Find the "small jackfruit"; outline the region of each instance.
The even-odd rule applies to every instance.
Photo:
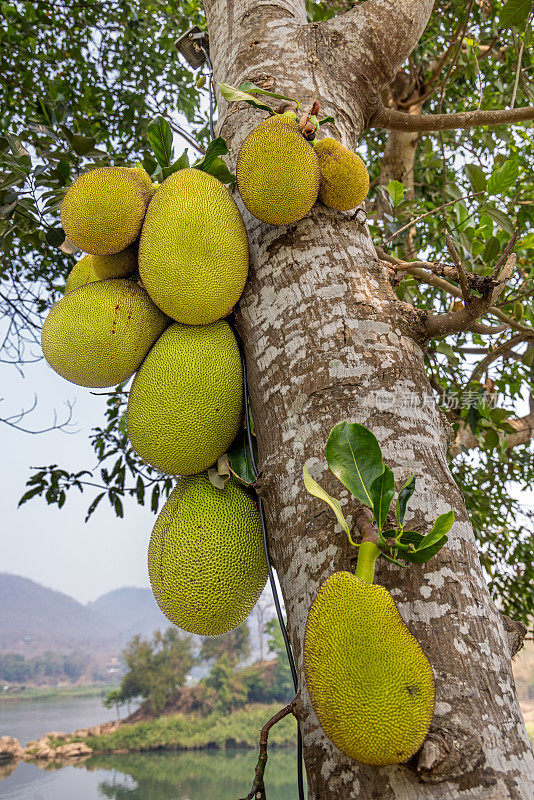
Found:
[[[309,612],[304,641],[304,667],[311,700],[325,734],[346,755],[364,764],[382,766],[400,763],[409,759],[421,746],[429,730],[434,708],[434,684],[431,666],[417,641],[405,625],[390,594],[384,587],[367,583],[349,572],[336,572],[323,582]]]
[[[245,140],[239,152],[236,169],[237,183],[243,202],[252,215],[264,222],[276,225],[289,225],[303,218],[316,202],[320,183],[320,170],[318,160],[313,148],[303,136],[294,117],[288,118],[284,115],[276,115],[266,120],[253,130]]]
[[[136,374],[130,391],[127,409],[127,429],[133,447],[142,459],[163,472],[172,475],[189,475],[202,472],[214,464],[230,445],[238,432],[243,412],[242,393],[242,370],[238,345],[234,334],[227,322],[219,321],[207,326],[189,326],[178,323],[172,324],[158,340]]]
[[[99,280],[92,266],[92,256],[88,254],[82,257],[74,266],[67,277],[64,295],[83,285]]]
[[[107,255],[121,252],[134,242],[139,235],[150,197],[148,188],[134,169],[118,167],[104,167],[91,170],[78,177],[67,191],[61,205],[61,221],[66,234],[75,245],[85,252],[96,255]]]
[[[143,288],[129,280],[113,279],[89,283],[71,291],[53,306],[44,323],[41,338],[43,353],[48,363],[59,375],[78,385],[97,388],[109,387],[128,379],[139,366],[151,346],[169,323],[168,319],[153,302]]]
[[[167,314],[179,322],[192,325],[211,323],[229,314],[242,293],[248,273],[249,257],[247,234],[238,208],[227,189],[215,177],[191,167],[173,174],[162,183],[150,204],[142,230],[139,251],[139,269],[143,284],[156,304]]]
[[[152,198],[155,190],[154,185],[149,175],[144,168],[138,166],[134,167],[126,167],[124,168],[134,175],[142,185],[145,191],[148,201]]]
[[[334,210],[341,211],[353,209],[361,203],[369,191],[369,176],[363,160],[357,155],[334,139],[329,137],[314,142],[314,148],[319,160],[321,172],[321,180],[319,192],[319,200]]]
[[[138,243],[136,241],[126,249],[118,253],[101,256],[94,254],[91,258],[92,267],[99,279],[119,278],[128,276],[135,272],[138,267]]]
[[[204,473],[180,479],[160,513],[152,531],[148,554],[148,571],[155,598],[161,610],[172,623],[191,633],[213,636],[225,633],[241,623],[253,608],[267,581],[267,568],[264,553],[259,514],[249,493],[231,477],[222,490],[214,487]]]

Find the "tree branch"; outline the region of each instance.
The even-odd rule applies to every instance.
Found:
[[[514,434],[510,433],[506,435],[506,445],[508,449],[528,443],[534,436],[534,410],[525,416],[515,420],[505,420],[514,430]],[[468,425],[462,425],[458,431],[454,441],[449,449],[449,453],[453,458],[465,450],[477,448],[481,445],[477,438],[473,433]]]
[[[268,756],[267,750],[269,730],[286,716],[294,712],[295,700],[294,700],[275,714],[262,728],[260,732],[259,747],[259,755],[255,770],[255,775],[251,790],[243,800],[265,800],[266,794],[264,779],[264,774]]]
[[[409,115],[383,106],[370,118],[367,128],[381,128],[411,132],[428,132],[457,129],[488,125],[489,126],[534,120],[534,106],[523,107],[514,109],[486,110],[479,110],[447,114]]]

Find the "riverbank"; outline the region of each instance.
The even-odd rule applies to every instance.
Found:
[[[47,700],[56,701],[79,698],[104,696],[111,690],[117,687],[115,684],[102,684],[100,685],[86,685],[58,687],[35,687],[29,686],[0,692],[0,703],[24,700]]]
[[[69,733],[53,731],[29,743],[23,749],[17,740],[0,736],[0,762],[17,761],[21,760],[40,763],[68,763],[97,754],[119,754],[160,750],[197,750],[206,749],[257,748],[260,728],[281,708],[279,704],[256,704],[229,714],[215,712],[205,717],[194,715],[174,714],[147,721],[136,722],[114,721]],[[289,715],[271,730],[269,741],[273,747],[294,746],[296,739],[296,722]]]

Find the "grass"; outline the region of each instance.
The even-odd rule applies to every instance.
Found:
[[[131,752],[162,749],[189,750],[208,748],[246,747],[257,748],[260,728],[280,709],[280,704],[264,705],[259,704],[225,715],[217,712],[202,718],[196,716],[179,714],[162,717],[152,721],[137,723],[123,726],[110,733],[86,738],[86,743],[96,752],[126,751]],[[288,716],[270,730],[269,743],[275,746],[286,746],[296,744],[296,724],[294,719]]]
[[[116,687],[112,684],[103,686],[79,686],[57,687],[26,687],[12,691],[0,692],[0,702],[7,702],[17,700],[60,700],[73,698],[90,697],[104,697],[107,692]]]

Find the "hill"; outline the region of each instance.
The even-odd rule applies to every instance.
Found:
[[[91,610],[67,595],[44,587],[29,579],[5,573],[0,573],[0,652],[17,652],[32,656],[43,652],[48,649],[63,653],[69,652],[77,648],[95,648],[112,651],[116,649],[117,631]]]
[[[99,617],[105,625],[113,627],[125,642],[137,633],[145,637],[150,637],[155,629],[166,629],[169,624],[157,605],[152,593],[149,589],[133,587],[124,587],[109,592],[103,595],[96,600],[87,604],[87,608]]]

